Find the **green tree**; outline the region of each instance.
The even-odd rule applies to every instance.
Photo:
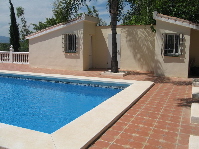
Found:
[[[99,20],[98,26],[103,26],[107,25],[105,21],[102,20],[99,16],[99,14],[94,5],[91,9],[88,5],[87,6],[84,0],[77,1],[71,0],[56,0],[53,5],[53,10],[52,8],[53,14],[54,15],[50,18],[46,18],[46,21],[44,22],[40,22],[37,24],[33,24],[33,29],[36,31],[38,31],[46,28],[57,24],[60,23],[67,22],[76,18],[84,13],[78,13],[79,10],[85,3],[87,10],[88,11],[83,14],[88,14],[96,17],[100,19]]]
[[[118,72],[118,68],[117,53],[117,44],[116,37],[117,33],[116,29],[118,18],[117,19],[118,15],[118,8],[119,4],[117,0],[110,0],[108,1],[109,7],[109,12],[111,16],[111,22],[112,38],[112,51],[111,66],[111,72],[117,73]]]
[[[104,21],[102,21],[104,20],[99,17],[99,13],[95,6],[94,7],[93,5],[91,9],[86,3],[87,12],[84,13],[87,14],[91,16],[97,17],[99,20],[99,24],[98,22],[97,26],[107,26],[107,23]]]
[[[9,0],[10,6],[10,17],[11,21],[10,28],[10,44],[13,45],[14,51],[17,52],[19,51],[20,44],[19,43],[19,31],[18,26],[16,20],[14,9],[13,4],[12,5],[11,0]]]
[[[112,50],[111,67],[111,72],[116,73],[118,72],[118,68],[117,53],[117,42],[116,37],[117,33],[116,29],[118,20],[119,22],[119,18],[122,14],[122,11],[125,5],[124,5],[126,1],[124,0],[108,0],[109,11],[111,18],[111,23],[110,21],[112,33]]]
[[[156,10],[161,13],[167,15],[180,18],[191,21],[195,23],[199,23],[199,0],[185,0],[187,1],[181,0],[174,0],[170,1],[166,0],[161,0],[159,1],[161,2],[157,3]]]
[[[125,25],[154,25],[156,21],[153,18],[152,12],[156,11],[165,15],[167,15],[180,18],[191,21],[197,23],[199,23],[199,11],[198,13],[199,7],[199,0],[186,0],[188,1],[182,0],[129,0],[131,8],[127,13],[124,18],[123,23]]]
[[[118,68],[117,53],[117,42],[116,38],[117,34],[116,27],[117,27],[117,23],[122,15],[122,11],[125,5],[125,2],[128,2],[128,0],[108,0],[107,3],[109,9],[110,17],[111,15],[111,20],[110,25],[111,23],[112,37],[112,50],[111,67],[111,72],[116,73],[118,72]],[[91,14],[91,9],[90,12]]]
[[[10,47],[9,48],[10,44],[8,43],[0,43],[0,50],[3,51],[8,51]]]
[[[57,0],[54,2],[53,13],[53,14],[56,19],[57,23],[68,22],[68,21],[73,19],[76,15],[77,14],[80,7],[77,5],[76,1],[72,0]]]
[[[21,34],[20,38],[21,40],[25,40],[25,36],[29,35],[31,32],[29,29],[29,25],[28,27],[27,22],[24,15],[24,8],[20,7],[18,7],[16,8],[17,12],[17,17],[21,19],[21,27],[19,24],[20,28],[20,36]]]
[[[44,22],[40,22],[37,24],[33,24],[33,29],[37,31],[44,29],[51,26],[55,25],[59,23],[67,22],[73,19],[77,16],[77,13],[80,7],[80,6],[83,2],[83,0],[76,0],[78,1],[70,0],[56,0],[53,5],[53,10],[52,8],[53,16],[50,18],[46,18],[46,21]]]
[[[19,23],[20,33],[20,47],[19,51],[24,52],[30,51],[29,50],[29,40],[26,40],[25,37],[26,36],[30,34],[31,32],[28,25],[27,26],[27,22],[25,18],[24,12],[24,8],[20,7],[18,7],[16,8],[17,12],[17,17],[21,19],[21,26]]]

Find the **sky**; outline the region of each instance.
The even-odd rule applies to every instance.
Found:
[[[20,6],[24,8],[25,16],[26,22],[27,20],[27,25],[30,25],[31,23],[36,24],[40,21],[44,22],[46,18],[49,18],[53,16],[52,12],[53,2],[56,0],[11,0],[15,9],[15,15],[16,13],[16,7],[20,7]],[[10,7],[9,0],[0,0],[0,36],[4,36],[9,37],[10,10]],[[99,12],[100,18],[101,18],[108,23],[110,20],[109,14],[106,7],[107,1],[108,0],[100,0],[94,1],[96,0],[91,0],[91,2],[87,2],[88,5],[91,6],[95,6],[96,8]],[[19,19],[17,19],[17,23],[21,23]]]

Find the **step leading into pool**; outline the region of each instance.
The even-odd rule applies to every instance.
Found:
[[[190,135],[189,142],[189,149],[199,149],[199,142],[198,139],[199,141],[199,136],[196,136]]]
[[[192,103],[191,108],[191,123],[198,123],[199,125],[199,103]]]

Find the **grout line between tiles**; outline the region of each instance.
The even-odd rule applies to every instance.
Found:
[[[148,99],[147,101],[142,107],[139,111],[140,112],[136,112],[138,113],[134,116],[133,120],[132,118],[131,120],[122,130],[117,136],[116,138],[115,136],[115,138],[110,144],[108,147],[108,148],[117,140],[118,136],[124,132],[124,131],[134,119],[144,108],[146,105],[150,100],[155,93],[150,97],[149,101]],[[159,89],[159,88],[158,87],[158,89]],[[138,102],[139,102],[139,101],[138,100]]]
[[[159,118],[157,118],[155,123],[157,122],[160,117],[161,114],[164,109],[165,105],[168,101],[171,95],[172,94],[169,94],[163,107],[159,113],[160,113],[158,117]],[[172,89],[171,88],[170,93],[173,92],[174,88],[173,86]],[[155,125],[156,124],[154,124],[151,131],[153,131],[155,127]],[[149,136],[146,141],[147,143],[149,139],[151,134],[149,134]],[[144,149],[144,147],[148,144],[146,143],[143,147],[142,149]],[[162,84],[161,85],[162,87]]]

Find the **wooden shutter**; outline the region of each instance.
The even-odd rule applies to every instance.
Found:
[[[162,39],[161,50],[161,54],[163,58],[164,56],[165,42],[166,34],[164,32],[162,35]]]
[[[65,52],[66,52],[66,34],[62,34],[62,51]]]
[[[182,56],[183,53],[183,48],[184,38],[184,34],[179,34],[179,51]]]

